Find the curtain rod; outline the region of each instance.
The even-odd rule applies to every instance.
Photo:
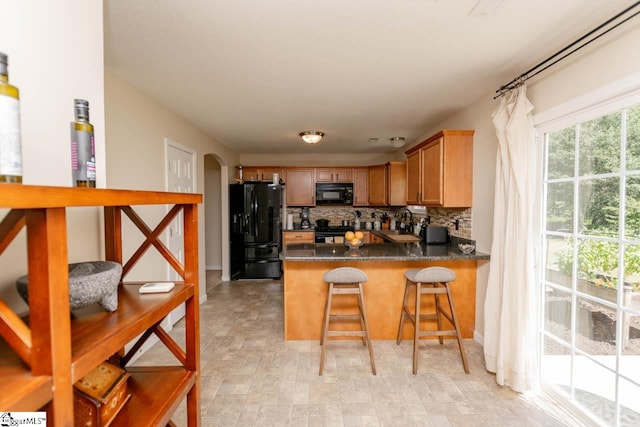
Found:
[[[640,14],[640,10],[629,16],[583,44],[575,48],[559,58],[555,60],[554,59],[565,52],[622,16],[640,5],[640,1],[638,1],[578,39],[547,58],[525,72],[521,74],[495,91],[497,95],[494,96],[493,99],[499,98],[508,92],[522,85],[526,81],[549,68],[579,50],[585,47],[636,16]]]

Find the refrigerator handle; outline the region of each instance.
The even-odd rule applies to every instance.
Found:
[[[257,200],[256,196],[255,191],[252,191],[251,198],[252,220],[252,234],[254,237],[258,235],[258,209]]]

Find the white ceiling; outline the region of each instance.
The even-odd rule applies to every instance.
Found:
[[[486,0],[499,5],[491,16],[470,16],[477,0],[105,0],[105,64],[109,71],[188,120],[220,142],[241,153],[345,153],[392,151],[388,138],[404,135],[408,144],[458,110],[483,97],[488,97],[500,86],[633,3],[619,0]],[[306,130],[323,130],[327,135],[318,145],[303,144],[297,133]],[[376,143],[368,142],[371,137],[380,138]]]

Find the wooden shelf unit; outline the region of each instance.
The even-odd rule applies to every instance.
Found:
[[[124,365],[144,341],[154,332],[176,358],[176,366],[163,367],[127,368],[132,374],[128,384],[133,396],[118,415],[113,425],[142,426],[166,425],[183,398],[187,399],[188,426],[200,426],[200,373],[198,251],[197,205],[202,202],[202,196],[197,194],[0,184],[0,208],[10,209],[0,223],[0,255],[6,249],[22,228],[26,226],[28,261],[30,313],[28,324],[0,300],[0,408],[4,411],[36,411],[44,407],[48,413],[48,426],[73,426],[73,383],[109,357]],[[68,288],[68,267],[66,211],[69,207],[104,207],[106,259],[122,263],[123,270],[118,309],[111,314],[96,306],[74,311],[74,318],[70,316]],[[152,245],[183,279],[167,294],[138,294],[140,283],[126,283],[124,279],[133,266]],[[181,211],[183,215],[184,262],[180,262],[159,239],[165,229]],[[160,323],[171,311],[185,303],[185,344],[183,349],[161,328]],[[128,261],[122,259],[122,216],[123,212],[146,237]],[[131,206],[140,205],[173,205],[155,228],[148,227]],[[123,347],[138,336],[142,336],[128,354],[124,354]]]

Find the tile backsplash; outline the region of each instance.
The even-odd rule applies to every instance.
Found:
[[[425,215],[414,213],[414,221],[419,221],[420,218],[427,217],[430,219],[430,225],[443,226],[448,226],[450,235],[467,239],[471,239],[472,223],[472,208],[428,208]],[[312,226],[317,219],[329,219],[329,226],[334,226],[341,225],[343,220],[355,221],[355,211],[361,212],[360,222],[369,221],[373,221],[372,214],[379,218],[383,212],[392,217],[399,208],[379,207],[327,207],[322,206],[310,208],[309,215]],[[293,214],[293,223],[299,225],[300,219],[301,208],[291,207],[287,207],[287,214]],[[456,231],[456,219],[458,222],[458,228]]]

